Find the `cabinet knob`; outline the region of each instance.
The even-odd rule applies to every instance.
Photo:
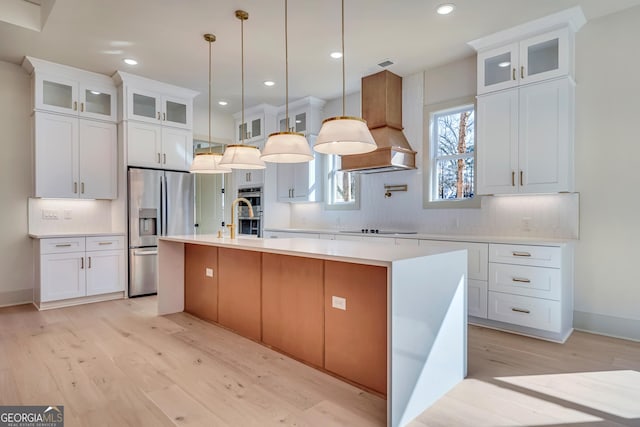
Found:
[[[81,184],[81,193],[84,194],[85,192],[85,185],[83,181]]]
[[[80,112],[84,112],[84,102],[81,102],[80,107]]]
[[[84,269],[84,257],[81,257],[81,269]]]
[[[512,180],[512,187],[515,187],[515,171],[512,171],[511,182]]]
[[[512,71],[512,78],[515,82],[516,78],[516,68],[513,68]]]
[[[77,182],[74,182],[73,187],[73,193],[76,194],[77,194],[78,190]]]
[[[166,121],[166,113],[163,112],[162,115],[163,118],[161,119],[164,121]]]
[[[76,111],[77,111],[77,101],[74,101],[73,104],[73,110]]]
[[[521,66],[521,79],[524,79],[525,77],[525,75],[524,70],[525,70],[524,66]]]
[[[166,164],[167,162],[166,158],[167,159],[166,153],[163,153],[163,163]]]
[[[521,170],[519,175],[520,179],[520,186],[521,186],[525,185],[523,183],[523,171]]]
[[[161,153],[157,153],[157,163],[161,163]]]

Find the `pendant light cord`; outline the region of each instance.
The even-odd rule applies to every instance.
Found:
[[[245,137],[248,127],[247,123],[245,123],[245,95],[244,80],[245,80],[244,71],[244,19],[241,18],[241,72],[241,97],[242,119],[242,125],[244,128],[242,133],[241,131],[241,142],[244,146]]]
[[[211,130],[211,126],[212,118],[211,120],[212,100],[212,45],[212,41],[213,40],[209,39],[209,72],[208,76],[209,80],[208,83],[209,87],[208,108],[209,112],[208,119],[208,132],[209,152],[211,155],[212,151]]]
[[[345,59],[344,36],[344,0],[342,0],[341,19],[342,22],[341,27],[341,33],[342,65],[342,80],[343,84],[342,91],[342,115],[345,116],[346,91],[345,88]]]
[[[290,131],[289,122],[289,107],[288,103],[289,99],[288,84],[288,2],[289,1],[285,0],[285,115],[286,131]]]

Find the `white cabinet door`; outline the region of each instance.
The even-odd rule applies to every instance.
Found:
[[[264,171],[266,171],[262,169],[248,170],[237,169],[233,171],[234,179],[238,187],[243,186],[260,184],[264,184]]]
[[[125,132],[127,133],[128,149],[128,164],[134,166],[143,166],[159,168],[162,165],[161,126],[130,121],[125,123]]]
[[[192,151],[193,138],[191,130],[178,129],[162,126],[162,167],[167,169],[182,170],[188,170],[192,159]]]
[[[236,122],[236,141],[241,144],[244,136],[244,143],[254,143],[254,142],[267,139],[265,134],[264,136],[264,113],[259,115],[249,116],[245,117],[245,122],[239,121]]]
[[[468,315],[481,318],[487,318],[488,308],[488,286],[487,281],[468,279]]]
[[[53,112],[75,115],[78,115],[78,83],[74,80],[66,79],[61,77],[39,72],[36,72],[35,83],[35,108],[39,110],[47,110]]]
[[[517,86],[519,82],[518,59],[519,43],[513,43],[508,45],[478,53],[477,60],[478,67],[477,70],[477,92],[480,94],[506,89]]]
[[[277,165],[277,197],[279,202],[289,202],[293,199],[293,194],[295,175],[295,164],[281,163]]]
[[[79,189],[78,182],[78,119],[74,117],[51,114],[36,111],[35,116],[35,197],[64,198],[77,198]]]
[[[81,117],[116,122],[116,113],[117,93],[116,88],[103,85],[98,85],[86,82],[81,82],[79,88],[79,113]]]
[[[505,91],[478,97],[477,104],[478,111],[477,118],[477,150],[478,168],[477,175],[478,194],[502,194],[517,193],[518,147],[517,143],[518,135],[518,89],[511,89]]]
[[[117,199],[117,129],[115,123],[98,122],[80,119],[79,165],[80,187],[80,197],[92,199]]]
[[[124,290],[125,277],[125,266],[124,251],[120,250],[113,250],[111,251],[97,251],[87,252],[86,271],[86,295],[88,296],[114,292],[119,292]]]
[[[527,84],[562,76],[568,75],[570,71],[569,68],[570,59],[569,48],[570,37],[568,28],[563,28],[546,33],[524,40],[520,44],[520,65],[519,76],[521,85]]]
[[[60,253],[44,255],[41,256],[41,301],[44,302],[80,297],[84,296],[86,290],[84,252],[74,252],[70,253]]]
[[[162,104],[162,124],[164,125],[188,129],[192,129],[192,101],[188,99],[165,96],[163,96],[161,100]]]
[[[544,193],[564,191],[571,191],[571,182],[573,177],[571,140],[572,116],[570,108],[573,103],[573,86],[568,79],[561,79],[520,88],[519,101],[519,128],[518,149],[519,165],[518,180],[521,187],[520,192],[535,193]]]
[[[161,95],[158,93],[150,91],[133,89],[128,89],[127,98],[127,118],[131,120],[136,120],[156,124],[161,124]]]

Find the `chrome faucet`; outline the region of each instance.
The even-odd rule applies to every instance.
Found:
[[[231,204],[231,223],[226,225],[230,230],[230,238],[234,240],[236,235],[235,228],[235,213],[236,205],[240,202],[246,203],[249,209],[249,217],[253,218],[254,216],[253,209],[251,204],[249,200],[243,197],[239,197],[234,200]]]

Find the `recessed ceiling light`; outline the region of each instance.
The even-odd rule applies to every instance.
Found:
[[[510,62],[506,61],[505,62],[501,62],[497,65],[500,67],[504,68],[510,66]]]
[[[101,93],[101,92],[93,90],[91,90],[90,93],[96,95],[100,95]]]
[[[455,8],[454,4],[449,3],[447,4],[443,4],[437,7],[437,13],[441,15],[447,15],[451,13],[454,9]]]
[[[228,102],[226,101],[218,101],[218,103],[219,105],[224,106],[228,105]]]
[[[131,65],[136,65],[139,63],[135,59],[127,58],[123,60],[126,64]]]
[[[339,52],[338,51],[330,53],[331,58],[338,59],[342,57],[342,52]]]
[[[272,81],[266,80],[268,81],[264,81],[264,85],[270,87],[275,85],[275,83],[276,82]]]

